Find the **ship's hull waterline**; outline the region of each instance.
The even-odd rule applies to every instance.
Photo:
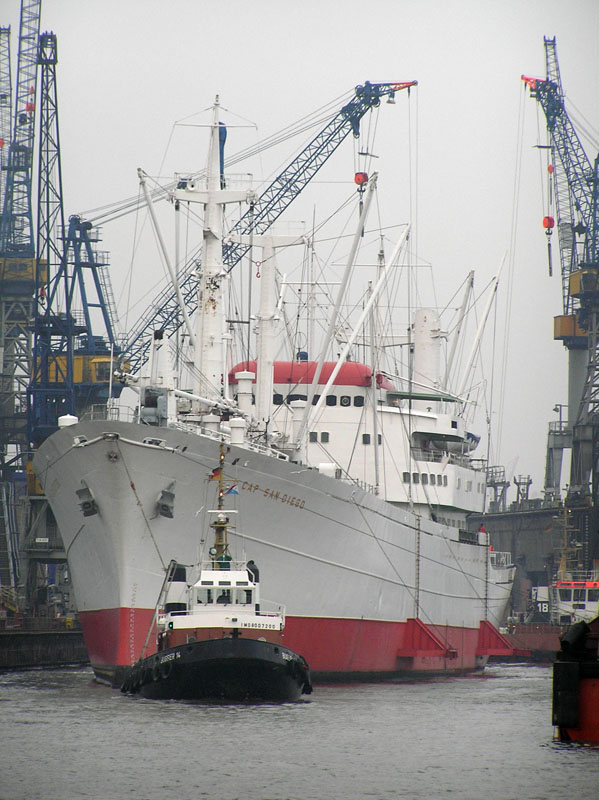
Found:
[[[349,483],[325,476],[315,470],[244,447],[230,446],[225,469],[228,485],[235,484],[238,492],[231,505],[239,510],[239,527],[230,533],[231,545],[263,568],[262,595],[286,604],[285,646],[305,656],[315,676],[357,674],[473,671],[485,660],[480,645],[481,621],[487,619],[495,626],[502,623],[511,588],[511,570],[490,567],[486,543],[460,542],[456,530],[413,515]],[[90,660],[98,677],[117,683],[123,670],[140,658],[169,560],[189,565],[198,563],[207,511],[215,507],[215,482],[208,479],[219,460],[218,440],[175,429],[152,428],[131,423],[96,421],[67,426],[46,440],[35,457],[34,466],[55,515],[67,551],[79,613]],[[158,503],[164,491],[174,493],[173,518],[159,514]],[[87,488],[93,505],[85,517],[77,490]]]

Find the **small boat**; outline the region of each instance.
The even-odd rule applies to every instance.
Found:
[[[223,498],[227,490],[223,483],[224,446],[221,446],[220,465],[213,473],[218,480],[218,506],[212,528],[214,532],[214,546],[209,549],[210,560],[201,563],[197,580],[187,585],[187,567],[172,561],[169,565],[157,607],[163,606],[152,622],[150,632],[156,622],[157,637],[155,654],[138,660],[127,672],[121,687],[122,692],[154,699],[211,699],[233,701],[255,700],[284,702],[298,700],[301,696],[312,692],[309,667],[304,658],[283,645],[285,614],[283,605],[268,611],[260,597],[259,569],[253,561],[234,561],[228,549],[229,511],[223,511]]]
[[[589,622],[582,620],[570,626],[560,639],[560,650],[557,654],[553,669],[553,701],[552,722],[557,728],[558,739],[563,742],[599,743],[599,616]]]

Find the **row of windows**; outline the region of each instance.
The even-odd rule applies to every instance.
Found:
[[[435,486],[448,486],[448,479],[447,475],[439,475],[423,473],[422,474],[415,472],[414,473],[404,472],[403,475],[403,483],[409,483],[427,485],[429,484]]]
[[[473,489],[473,482],[470,480],[465,481],[464,488],[466,492],[471,492]],[[476,485],[476,489],[477,493],[484,493],[485,487],[484,482],[478,482]],[[456,488],[459,490],[461,487],[461,478],[457,478],[456,483]]]
[[[371,442],[371,434],[365,433],[366,434],[362,434],[362,443],[365,445],[369,445]],[[381,445],[382,443],[382,436],[383,435],[379,434],[377,435],[378,439],[378,444]]]
[[[364,396],[358,395],[354,396],[342,395],[338,397],[332,394],[326,395],[325,404],[328,406],[335,406],[338,404],[343,407],[348,407],[352,405],[352,401],[354,407],[363,407],[365,402]],[[275,393],[273,396],[273,405],[280,405],[297,400],[307,401],[307,394],[302,394],[292,393],[285,397],[281,394]],[[320,399],[320,395],[314,395],[311,405],[316,405]]]
[[[575,602],[595,602],[599,601],[599,589],[567,589],[559,588],[559,594],[560,600],[566,602],[574,601]]]
[[[320,441],[327,444],[330,440],[329,432],[321,432],[320,437]],[[365,445],[369,445],[371,442],[371,434],[365,433],[367,434],[362,434],[362,443]],[[313,443],[318,441],[318,433],[314,431],[309,433],[309,441]],[[378,433],[378,444],[381,445],[382,443],[382,435]]]

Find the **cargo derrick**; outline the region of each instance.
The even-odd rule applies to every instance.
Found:
[[[229,231],[231,237],[252,233],[257,234],[264,233],[286,209],[305,187],[349,134],[359,137],[361,119],[368,110],[378,106],[382,98],[386,97],[392,102],[396,92],[416,86],[418,81],[388,83],[366,83],[356,87],[354,96],[327,124],[251,205],[249,209]],[[172,286],[167,286],[146,310],[132,329],[124,349],[128,354],[131,373],[136,373],[147,359],[152,332],[157,329],[164,330],[167,335],[174,333],[182,324],[175,291]],[[197,309],[197,277],[198,261],[194,258],[183,268],[179,282],[179,287],[190,315]],[[248,244],[229,243],[223,247],[223,261],[228,271],[232,270],[249,250]]]
[[[556,206],[562,282],[563,314],[555,318],[554,339],[561,340],[568,351],[569,382],[568,419],[560,448],[572,446],[570,481],[566,499],[569,521],[578,532],[584,563],[581,568],[590,570],[597,555],[597,535],[599,484],[599,228],[598,220],[599,174],[599,156],[592,165],[586,154],[576,131],[566,110],[557,55],[555,38],[544,37],[547,79],[522,77],[545,114],[552,160],[549,169]],[[546,493],[559,500],[560,469],[555,469],[549,482],[549,469],[546,478]],[[546,216],[543,222],[549,243],[555,221],[551,216]]]

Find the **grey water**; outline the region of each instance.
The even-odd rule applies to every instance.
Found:
[[[599,750],[587,746],[556,743],[551,725],[551,670],[550,666],[492,665],[479,676],[423,681],[316,686],[313,694],[304,702],[279,705],[225,705],[143,700],[96,683],[89,668],[0,674],[0,800],[48,800],[154,798],[230,800],[313,800],[407,798],[416,800],[452,797],[461,800],[541,800],[548,798],[590,800],[599,797]]]

